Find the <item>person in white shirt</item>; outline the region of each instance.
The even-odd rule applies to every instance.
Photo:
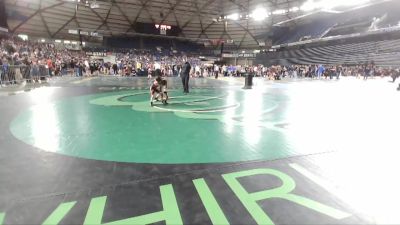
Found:
[[[90,66],[88,60],[85,60],[84,62],[86,74],[86,76],[89,76],[90,74]]]
[[[223,75],[226,77],[227,75],[228,70],[227,72],[227,66],[225,65],[223,65],[222,68]]]
[[[256,66],[254,66],[253,69],[254,74],[257,76],[258,74],[258,67]]]
[[[195,67],[195,73],[196,77],[200,76],[200,67],[201,66],[197,65]]]
[[[160,63],[156,62],[154,65],[154,69],[157,70],[157,69],[161,69],[161,67]]]
[[[218,65],[214,65],[214,71],[215,79],[218,79],[219,71],[219,66]]]

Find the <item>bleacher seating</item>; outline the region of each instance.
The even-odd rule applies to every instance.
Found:
[[[172,46],[172,40],[170,39],[165,39],[157,38],[145,37],[147,38],[143,38],[144,49],[153,49],[161,47],[161,48],[166,50],[170,50]]]
[[[201,45],[193,42],[185,41],[180,41],[174,40],[174,43],[176,50],[180,51],[191,52],[191,53],[195,52],[199,52],[199,50],[204,49],[204,45]]]
[[[400,39],[394,40],[374,41],[359,43],[344,44],[328,45],[316,47],[310,47],[301,49],[285,50],[277,52],[269,52],[264,54],[260,54],[257,58],[257,63],[268,65],[280,64],[284,65],[295,64],[356,64],[368,62],[373,62],[377,65],[385,66],[400,65]]]
[[[157,50],[157,48],[161,48],[163,51],[167,52],[172,50],[176,50],[180,52],[194,53],[198,53],[205,49],[204,45],[197,43],[183,40],[166,38],[158,37],[145,37],[137,36],[135,37],[110,37],[106,38],[103,44],[107,47],[112,48],[122,48],[137,49],[141,49],[153,51]]]
[[[276,41],[274,42],[277,44],[281,44],[295,42],[299,41],[302,37],[307,36],[308,36],[312,39],[315,38],[319,38],[324,32],[335,24],[335,21],[327,20],[321,20],[323,21],[316,22],[311,25],[309,24],[301,25],[297,27],[293,30],[286,34],[282,35],[282,37]]]
[[[374,18],[381,18],[384,20],[379,23],[377,28],[383,28],[398,25],[400,21],[398,10],[400,6],[400,1],[390,1],[349,11],[345,11],[342,13],[334,13],[330,14],[322,12],[313,15],[291,28],[279,26],[277,27],[273,27],[272,33],[272,37],[265,35],[265,38],[271,38],[274,45],[280,45],[299,41],[302,37],[307,36],[314,38],[318,38],[322,36],[326,37],[346,34],[366,32],[372,24]],[[294,23],[288,23],[290,27]]]
[[[124,48],[141,49],[141,42],[140,37],[105,37],[103,40],[103,45],[107,47],[114,48]]]

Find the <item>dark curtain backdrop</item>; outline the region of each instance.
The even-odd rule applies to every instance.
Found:
[[[8,30],[7,17],[5,5],[5,0],[0,0],[0,27],[7,28]]]

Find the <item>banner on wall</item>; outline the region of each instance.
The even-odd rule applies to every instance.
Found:
[[[256,56],[256,54],[254,53],[226,53],[222,54],[222,57],[225,58],[255,58]]]
[[[102,57],[106,57],[108,55],[107,52],[86,52],[86,55],[91,56]]]

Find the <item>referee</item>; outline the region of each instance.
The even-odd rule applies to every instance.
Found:
[[[191,67],[191,65],[186,61],[182,68],[181,75],[182,82],[184,91],[185,94],[189,93],[189,82]]]

